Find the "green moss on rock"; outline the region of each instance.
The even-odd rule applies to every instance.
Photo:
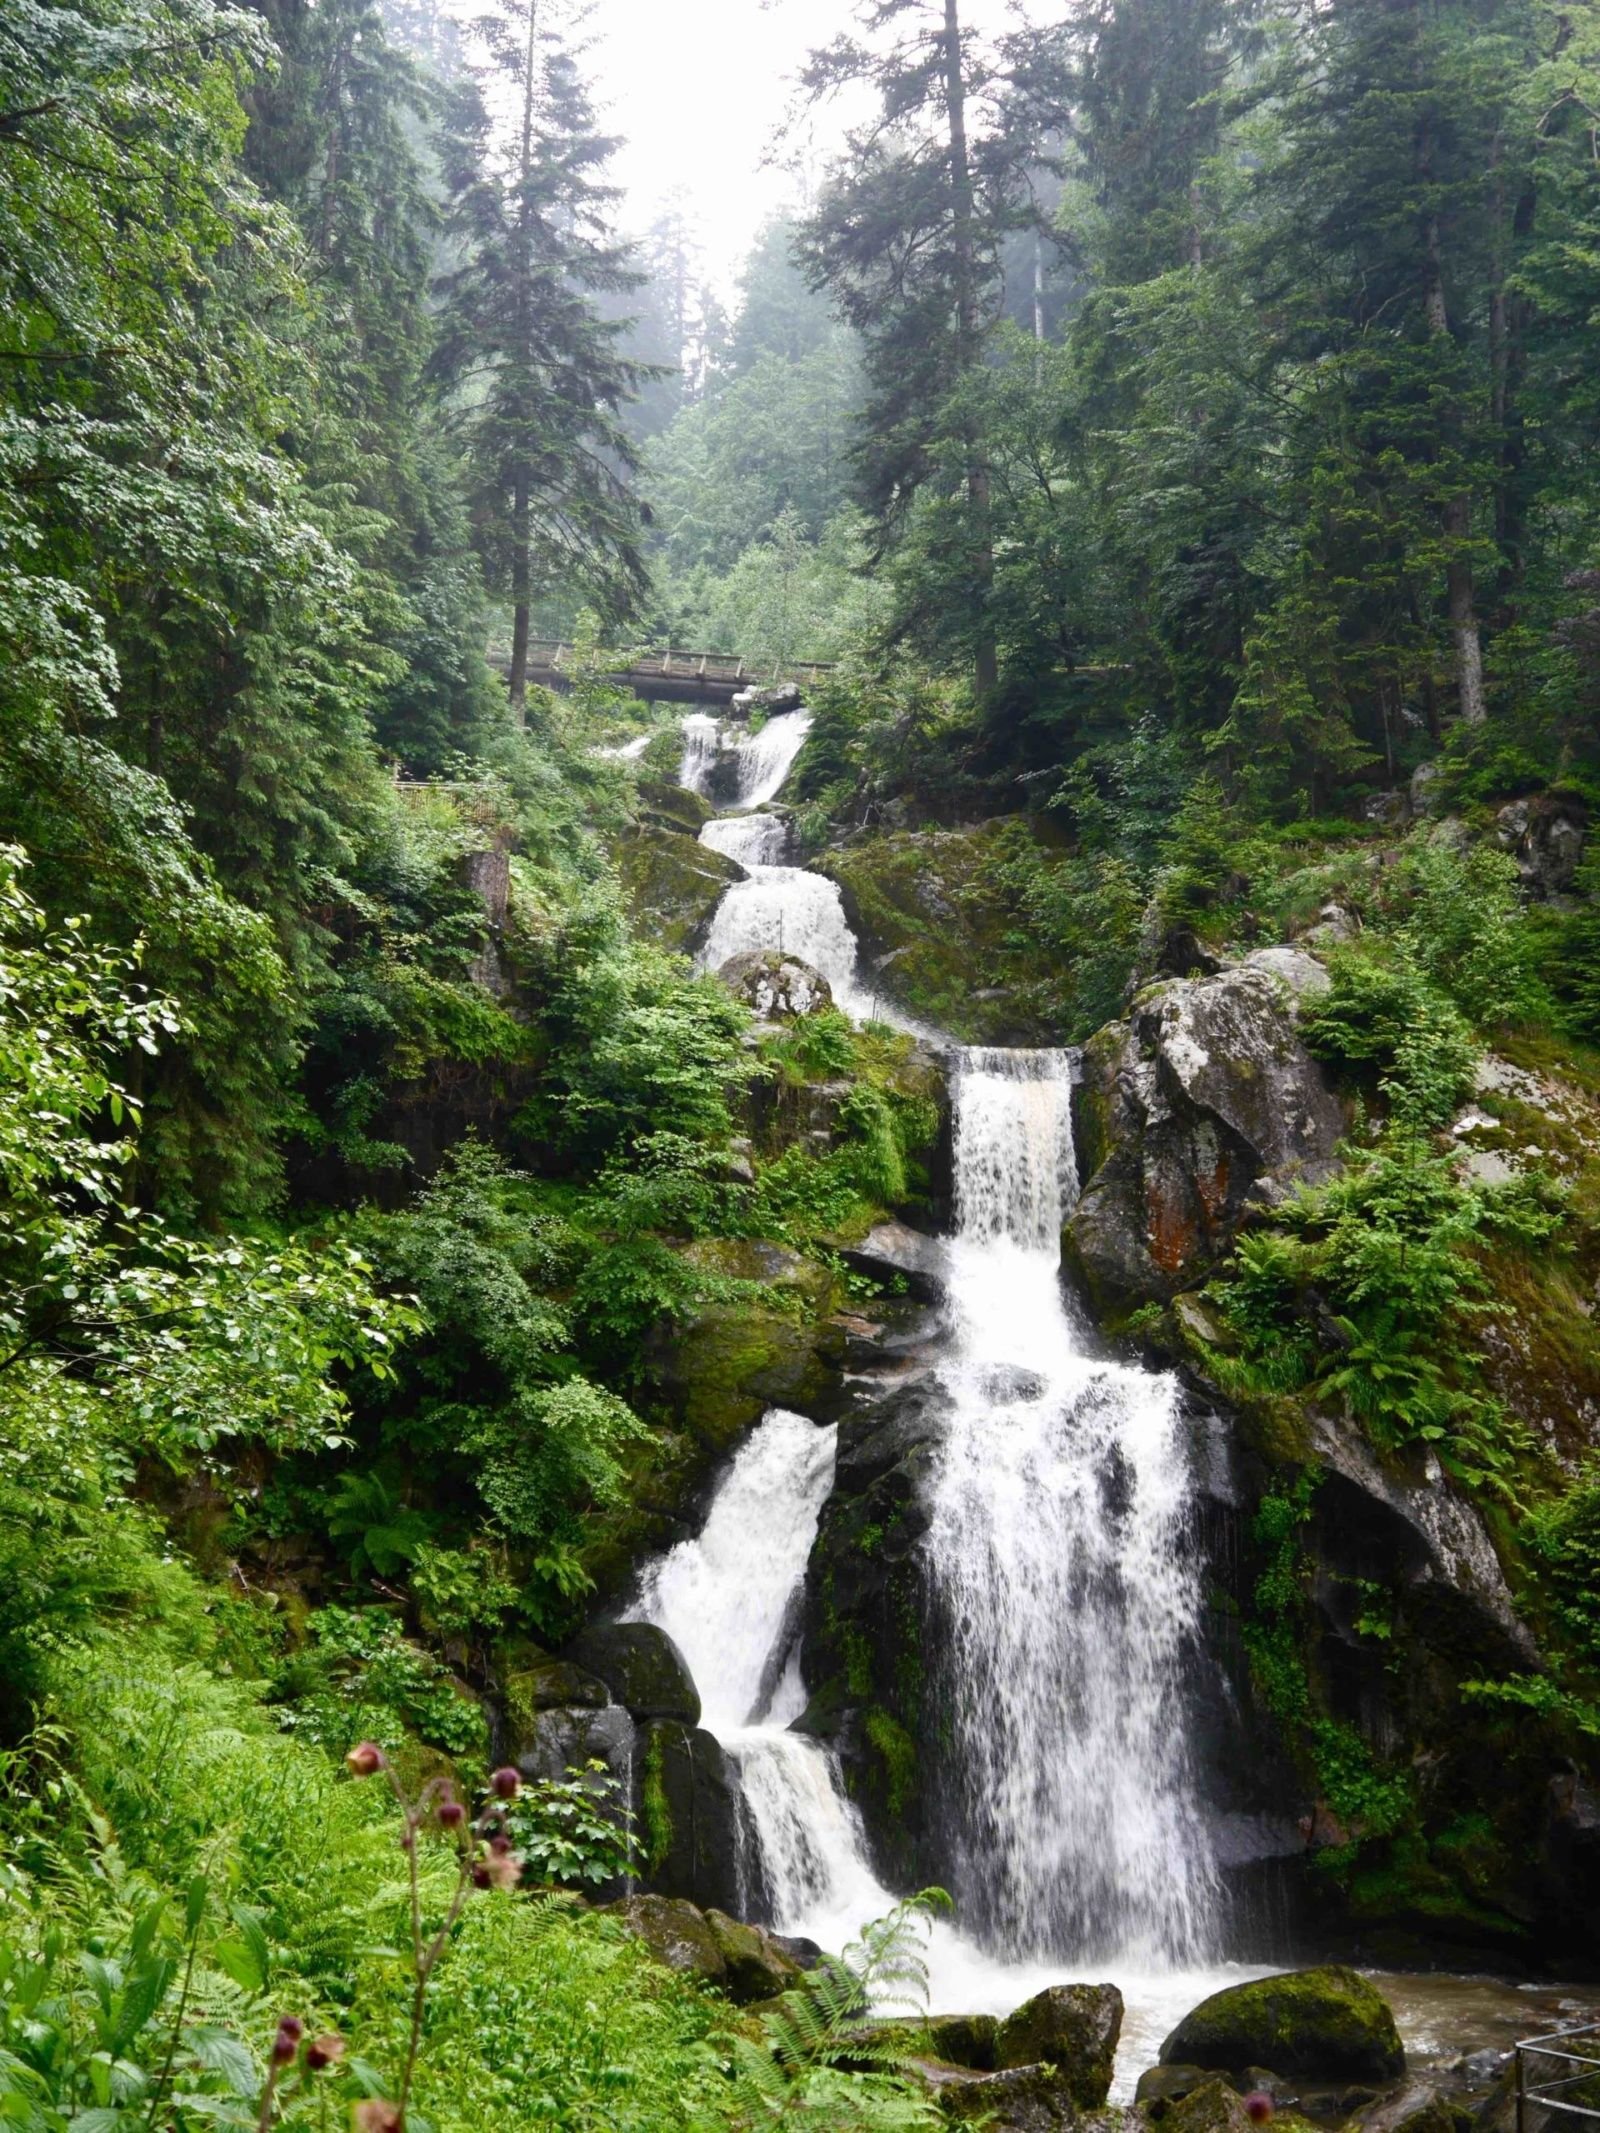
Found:
[[[1345,1966],[1323,1966],[1251,1982],[1216,1993],[1192,2010],[1161,2045],[1161,2063],[1185,2063],[1234,2073],[1256,2065],[1287,2075],[1329,2081],[1390,2081],[1404,2074],[1406,2058],[1389,2004],[1363,1976]]]
[[[676,952],[689,953],[707,926],[725,889],[743,875],[736,863],[702,845],[692,835],[646,823],[616,840],[613,856],[634,923],[645,938]]]

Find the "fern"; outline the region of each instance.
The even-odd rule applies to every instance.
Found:
[[[916,2041],[901,2025],[875,2025],[873,2015],[896,2009],[923,2012],[927,1994],[926,1932],[933,1913],[949,1904],[943,1890],[928,1889],[896,1906],[885,1918],[870,1923],[839,1958],[827,1958],[761,2019],[761,2038],[737,2037],[731,2047],[736,2124],[810,2125],[836,2133],[885,2133],[937,2124],[938,2112],[907,2071]]]

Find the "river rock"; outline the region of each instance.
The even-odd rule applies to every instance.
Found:
[[[611,1915],[619,1918],[648,1946],[655,1958],[668,1968],[706,1983],[722,1985],[728,1976],[726,1959],[706,1915],[691,1901],[654,1894],[633,1894],[603,1908]]]
[[[1074,1092],[1074,1118],[1084,1188],[1065,1233],[1068,1254],[1100,1307],[1117,1311],[1188,1288],[1228,1250],[1238,1223],[1263,1179],[1281,1189],[1330,1176],[1345,1118],[1338,1099],[1299,1037],[1300,1002],[1327,984],[1320,963],[1299,948],[1273,948],[1211,977],[1170,981],[1141,994],[1127,1022],[1103,1029],[1085,1047],[1083,1079]]]
[[[641,1886],[650,1891],[690,1899],[693,1903],[730,1912],[742,1907],[743,1889],[739,1800],[722,1745],[708,1731],[671,1720],[653,1720],[641,1728],[634,1773],[635,1825],[642,1837]]]
[[[940,2112],[948,2121],[984,2126],[992,2133],[1064,2133],[1079,2126],[1079,2109],[1068,2084],[1052,2065],[1036,2064],[946,2080],[937,2090]]]
[[[1284,2074],[1322,2082],[1399,2080],[1406,2070],[1403,2047],[1389,2005],[1364,1977],[1345,1966],[1323,1966],[1254,1981],[1215,1993],[1190,2012],[1164,2042],[1159,2055],[1162,2064],[1187,2063],[1232,2072],[1269,2064]]]
[[[996,2066],[1004,2070],[1043,2061],[1053,2064],[1077,2109],[1096,2110],[1107,2098],[1124,2012],[1122,1995],[1114,1985],[1055,1985],[1032,1997],[999,2025],[996,2042]]]
[[[699,1695],[682,1652],[667,1633],[652,1623],[596,1624],[578,1635],[564,1655],[572,1664],[600,1680],[637,1719],[675,1719],[696,1726],[702,1712]]]
[[[772,1998],[797,1985],[803,1976],[802,1968],[777,1937],[761,1927],[740,1922],[717,1908],[707,1909],[705,1919],[725,1962],[725,1991],[738,2005]]]
[[[877,1224],[859,1243],[842,1251],[846,1263],[877,1278],[896,1277],[904,1281],[908,1292],[924,1301],[937,1301],[943,1296],[946,1265],[946,1249],[943,1242],[896,1220]]]
[[[680,784],[663,780],[641,780],[636,787],[639,819],[655,826],[695,838],[713,813],[710,803],[698,793]]]
[[[730,713],[737,718],[749,718],[754,712],[763,712],[770,716],[780,715],[803,708],[805,700],[801,687],[791,681],[760,686],[753,686],[736,692],[730,703]]]
[[[764,1022],[779,1022],[803,1017],[832,1005],[831,986],[822,974],[795,957],[768,950],[742,954],[729,959],[719,970],[718,977]]]

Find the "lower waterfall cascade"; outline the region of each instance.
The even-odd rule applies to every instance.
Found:
[[[1194,1792],[1183,1689],[1200,1607],[1186,1442],[1174,1381],[1096,1356],[1060,1285],[1060,1228],[1075,1189],[1069,1052],[949,1047],[954,1115],[955,1228],[943,1245],[946,1329],[932,1366],[948,1414],[922,1552],[938,1630],[932,1663],[952,1729],[951,1770],[940,1799],[944,1878],[955,1899],[955,1919],[931,1929],[931,2004],[942,2011],[1007,2011],[1047,1983],[1110,1977],[1129,2000],[1124,2064],[1147,2064],[1166,2027],[1208,1989],[1257,1971],[1216,1961],[1219,1880]],[[772,1409],[738,1449],[716,1490],[702,1531],[644,1569],[633,1614],[663,1627],[684,1651],[713,1731],[739,1772],[753,1892],[775,1927],[837,1949],[897,1900],[872,1869],[867,1834],[830,1749],[792,1728],[807,1702],[798,1659],[804,1570],[832,1482],[836,1430]],[[721,815],[702,838],[748,870],[723,894],[697,962],[711,972],[748,950],[782,950],[822,971],[839,1005],[860,1019],[875,1008],[835,883],[784,861],[788,830],[780,814]]]

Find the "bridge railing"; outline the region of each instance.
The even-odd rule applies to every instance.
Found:
[[[1542,2133],[1545,2126],[1558,2133],[1551,2119],[1557,2119],[1577,2133],[1580,2127],[1600,2128],[1600,2024],[1589,2024],[1518,2042],[1515,2047],[1516,2133]]]
[[[834,672],[832,662],[786,661],[774,667],[756,666],[737,655],[676,648],[669,646],[619,652],[614,663],[607,659],[603,671],[618,678],[683,682],[702,681],[733,688],[766,685],[780,680],[817,681]],[[528,646],[529,673],[568,674],[578,656],[578,648],[566,640],[532,639]],[[506,666],[508,653],[498,646],[490,651],[491,664]]]

